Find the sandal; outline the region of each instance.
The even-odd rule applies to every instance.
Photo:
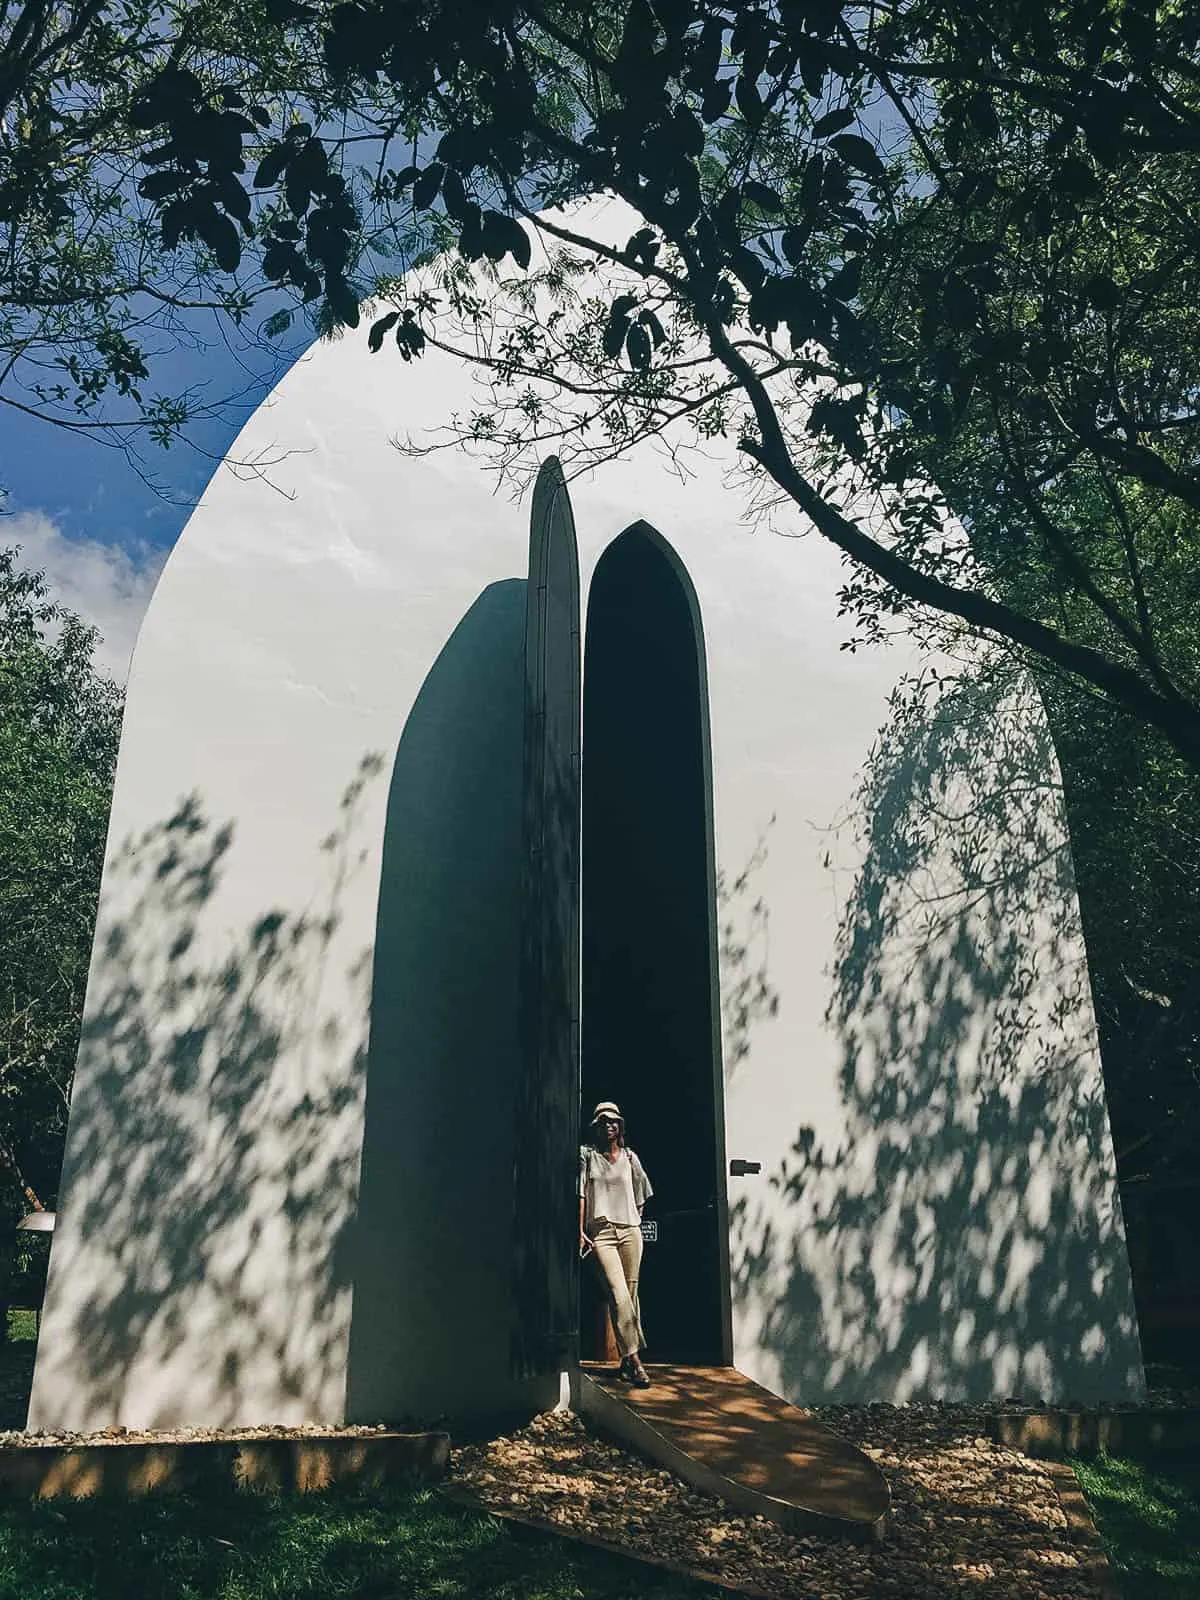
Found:
[[[651,1386],[651,1380],[645,1369],[640,1362],[635,1359],[631,1361],[629,1381],[636,1387],[644,1389]]]

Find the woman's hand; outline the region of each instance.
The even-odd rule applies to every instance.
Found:
[[[581,1229],[579,1235],[579,1252],[581,1258],[585,1258],[592,1248],[592,1242],[585,1231]]]

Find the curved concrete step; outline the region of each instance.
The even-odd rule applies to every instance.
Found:
[[[872,1541],[884,1537],[890,1514],[890,1489],[882,1473],[861,1450],[731,1367],[647,1366],[653,1386],[640,1391],[618,1380],[612,1368],[584,1362],[573,1376],[573,1405],[578,1412],[668,1468],[700,1490],[723,1499],[748,1514],[765,1516],[794,1532]]]

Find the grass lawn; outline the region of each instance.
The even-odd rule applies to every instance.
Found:
[[[220,1496],[167,1495],[124,1501],[0,1504],[0,1600],[643,1600],[701,1600],[714,1592],[628,1562],[447,1505],[430,1488],[375,1491],[338,1490],[296,1498],[230,1491]],[[23,1427],[36,1340],[32,1313],[12,1312],[9,1321],[9,1343],[0,1354],[0,1428]]]
[[[288,1498],[231,1491],[220,1497],[162,1496],[122,1502],[36,1503],[0,1508],[0,1595],[6,1600],[343,1600],[552,1600],[699,1600],[713,1591],[638,1567],[621,1559],[534,1534],[442,1503],[432,1488],[337,1492]]]
[[[1116,1567],[1124,1593],[1132,1600],[1200,1600],[1200,1461],[1161,1456],[1149,1461],[1103,1456],[1092,1460],[1075,1460],[1073,1464],[1111,1559]]]

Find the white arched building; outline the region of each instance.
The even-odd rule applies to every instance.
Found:
[[[530,502],[511,504],[467,454],[401,455],[393,438],[437,425],[467,403],[471,374],[435,351],[408,367],[350,337],[314,347],[251,418],[166,564],[134,658],[29,1426],[73,1428],[428,1418],[552,1400],[574,1352],[573,1176],[580,1065],[584,1103],[615,1095],[656,1186],[660,1239],[647,1247],[643,1297],[651,1360],[728,1361],[791,1400],[1137,1396],[1142,1367],[1057,766],[1036,698],[984,674],[896,689],[922,666],[915,643],[847,654],[835,605],[842,567],[826,543],[750,528],[726,479],[732,447],[679,478],[651,445],[569,486],[550,461]],[[259,476],[231,465],[269,455],[276,465]]]

